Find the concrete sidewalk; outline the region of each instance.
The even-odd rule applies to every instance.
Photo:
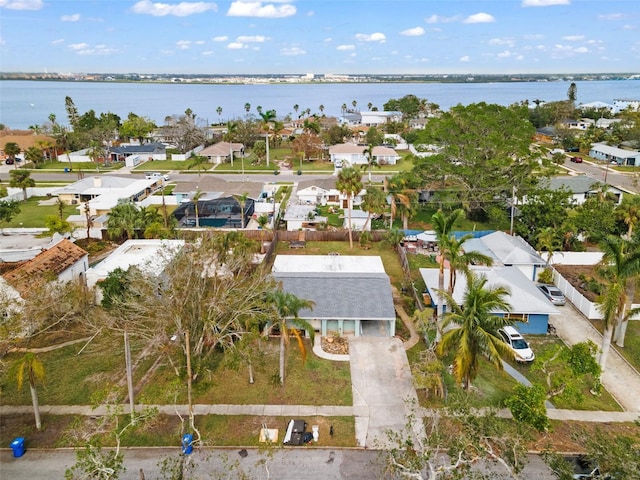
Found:
[[[609,352],[605,370],[601,377],[603,386],[615,398],[625,411],[640,413],[640,373],[631,366],[612,346]],[[553,320],[553,324],[556,328],[558,336],[566,343],[570,345],[590,340],[600,347],[602,343],[602,336],[582,314],[569,303],[562,307],[557,307],[561,312],[561,316]]]

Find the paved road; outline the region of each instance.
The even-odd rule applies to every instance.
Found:
[[[600,182],[619,187],[632,192],[638,193],[639,189],[638,180],[631,174],[627,174],[619,173],[605,164],[600,164],[589,162],[584,162],[579,164],[571,162],[568,155],[564,165],[567,168],[577,172],[586,174]]]
[[[240,478],[244,472],[247,479],[308,480],[368,480],[391,477],[384,473],[384,454],[376,450],[328,449],[303,448],[269,450],[211,449],[195,450],[191,459],[196,468],[191,478]],[[63,479],[65,470],[75,464],[75,453],[71,450],[27,450],[23,457],[13,459],[10,450],[0,450],[0,478],[9,480],[42,480]],[[160,448],[148,449],[124,449],[126,473],[120,476],[120,480],[140,480],[140,468],[144,471],[146,480],[163,478],[157,464],[165,458],[179,458],[179,449]],[[556,478],[538,456],[530,455],[521,479],[551,480]],[[493,464],[489,469],[501,474],[501,467]],[[487,465],[479,465],[479,470],[487,471]]]

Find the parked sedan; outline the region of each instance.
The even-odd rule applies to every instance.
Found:
[[[562,306],[566,304],[566,299],[563,293],[556,287],[552,285],[544,284],[540,284],[542,285],[538,285],[538,289],[542,292],[553,305]]]
[[[583,163],[583,161],[582,157],[574,156],[570,158],[570,161],[576,163]]]
[[[506,326],[498,330],[498,331],[503,341],[509,345],[514,353],[515,360],[519,362],[532,362],[535,358],[535,356],[529,345],[519,332],[513,326]]]

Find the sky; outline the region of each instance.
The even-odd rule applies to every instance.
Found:
[[[0,0],[0,72],[69,73],[282,74],[504,74],[527,73],[623,73],[640,71],[640,0],[221,0],[217,1],[89,0]]]

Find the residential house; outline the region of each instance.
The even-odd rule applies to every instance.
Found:
[[[112,208],[122,200],[134,202],[140,202],[163,186],[164,180],[161,176],[148,179],[143,179],[110,175],[102,175],[84,178],[54,191],[53,194],[69,205],[79,205],[80,214],[84,214],[84,204],[88,203],[91,216],[97,216],[109,213]]]
[[[157,142],[150,142],[152,143],[134,144],[123,144],[110,147],[108,155],[110,160],[114,162],[120,161],[125,163],[129,157],[137,157],[137,161],[131,162],[134,166],[147,161],[160,160],[167,160],[166,147],[163,143]]]
[[[219,142],[204,148],[197,154],[200,156],[206,157],[210,163],[218,164],[225,163],[232,163],[235,158],[239,155],[244,155],[244,145],[240,143]]]
[[[84,276],[89,267],[88,260],[88,253],[70,240],[64,238],[51,246],[43,250],[33,258],[22,263],[18,266],[2,275],[5,290],[4,295],[8,295],[14,298],[27,299],[33,292],[32,288],[43,282],[59,281],[65,283],[72,281],[79,281],[84,282]]]
[[[301,182],[297,191],[298,203],[305,205],[334,205],[340,208],[348,208],[348,202],[345,195],[335,188],[336,180],[333,178],[330,179]],[[352,198],[352,202],[353,206],[360,206],[362,203],[362,196],[366,193],[366,189],[362,189],[359,193]]]
[[[283,218],[287,226],[287,231],[306,230],[316,230],[317,226],[326,223],[328,218],[318,215],[313,205],[289,205],[286,209]]]
[[[157,275],[163,271],[171,260],[181,251],[185,244],[185,240],[166,240],[153,239],[149,240],[127,240],[108,256],[100,262],[86,271],[86,286],[93,289],[102,281],[106,279],[111,272],[118,268],[126,271],[132,266],[136,266],[144,272],[150,274]],[[101,289],[96,288],[96,302],[100,303],[102,299]]]
[[[640,111],[640,99],[614,99],[613,102],[614,109],[614,113],[618,113],[624,110],[630,109],[633,111]]]
[[[508,288],[509,294],[506,299],[511,307],[508,311],[496,311],[495,314],[499,316],[505,316],[515,321],[516,328],[523,333],[538,334],[546,334],[549,321],[549,317],[560,313],[538,289],[534,283],[522,273],[520,269],[515,266],[500,265],[491,267],[477,266],[470,266],[471,271],[476,275],[483,276],[487,279],[487,287],[493,288],[502,286]],[[431,302],[431,306],[436,309],[439,299],[439,270],[435,268],[421,268],[420,272],[426,286],[426,290]],[[467,290],[467,280],[465,275],[457,275],[453,297],[458,305],[462,304]],[[449,270],[445,269],[445,290],[449,290]],[[445,304],[444,311],[448,309]]]
[[[322,336],[378,336],[393,337],[395,333],[395,325],[396,317],[390,280],[384,269],[381,258],[376,256],[305,255],[278,255],[275,259],[272,272],[276,281],[280,282],[284,291],[294,294],[299,298],[314,301],[313,309],[303,309],[298,314],[300,318],[310,323],[314,330]]]
[[[562,189],[568,190],[571,194],[573,200],[576,205],[581,205],[589,198],[601,195],[602,189],[600,188],[603,184],[597,180],[586,175],[579,175],[575,176],[567,176],[553,177],[547,180],[541,180],[540,186],[554,191]],[[615,198],[616,204],[620,204],[623,196],[623,191],[611,185],[606,185],[606,193],[611,198]],[[526,204],[526,197],[522,202]]]
[[[493,266],[512,266],[518,268],[526,278],[532,281],[536,280],[539,272],[545,267],[546,263],[536,250],[528,244],[525,240],[518,236],[513,236],[501,231],[495,231],[490,233],[480,232],[478,236],[467,240],[462,246],[465,251],[477,251],[486,255],[493,259]],[[456,232],[455,235],[462,235],[467,232]]]
[[[334,164],[335,168],[341,168],[345,166],[368,165],[368,159],[366,153],[367,146],[359,144],[346,143],[331,146],[329,149],[330,161]],[[375,161],[381,165],[395,165],[400,158],[393,148],[382,146],[375,146],[372,150],[372,155]]]
[[[623,166],[640,166],[640,152],[633,150],[627,150],[607,145],[603,143],[594,143],[591,147],[589,154],[592,158],[617,164]]]
[[[389,123],[400,122],[402,121],[403,116],[402,112],[396,111],[360,111],[361,120],[361,124],[367,126],[381,126],[385,125]]]

